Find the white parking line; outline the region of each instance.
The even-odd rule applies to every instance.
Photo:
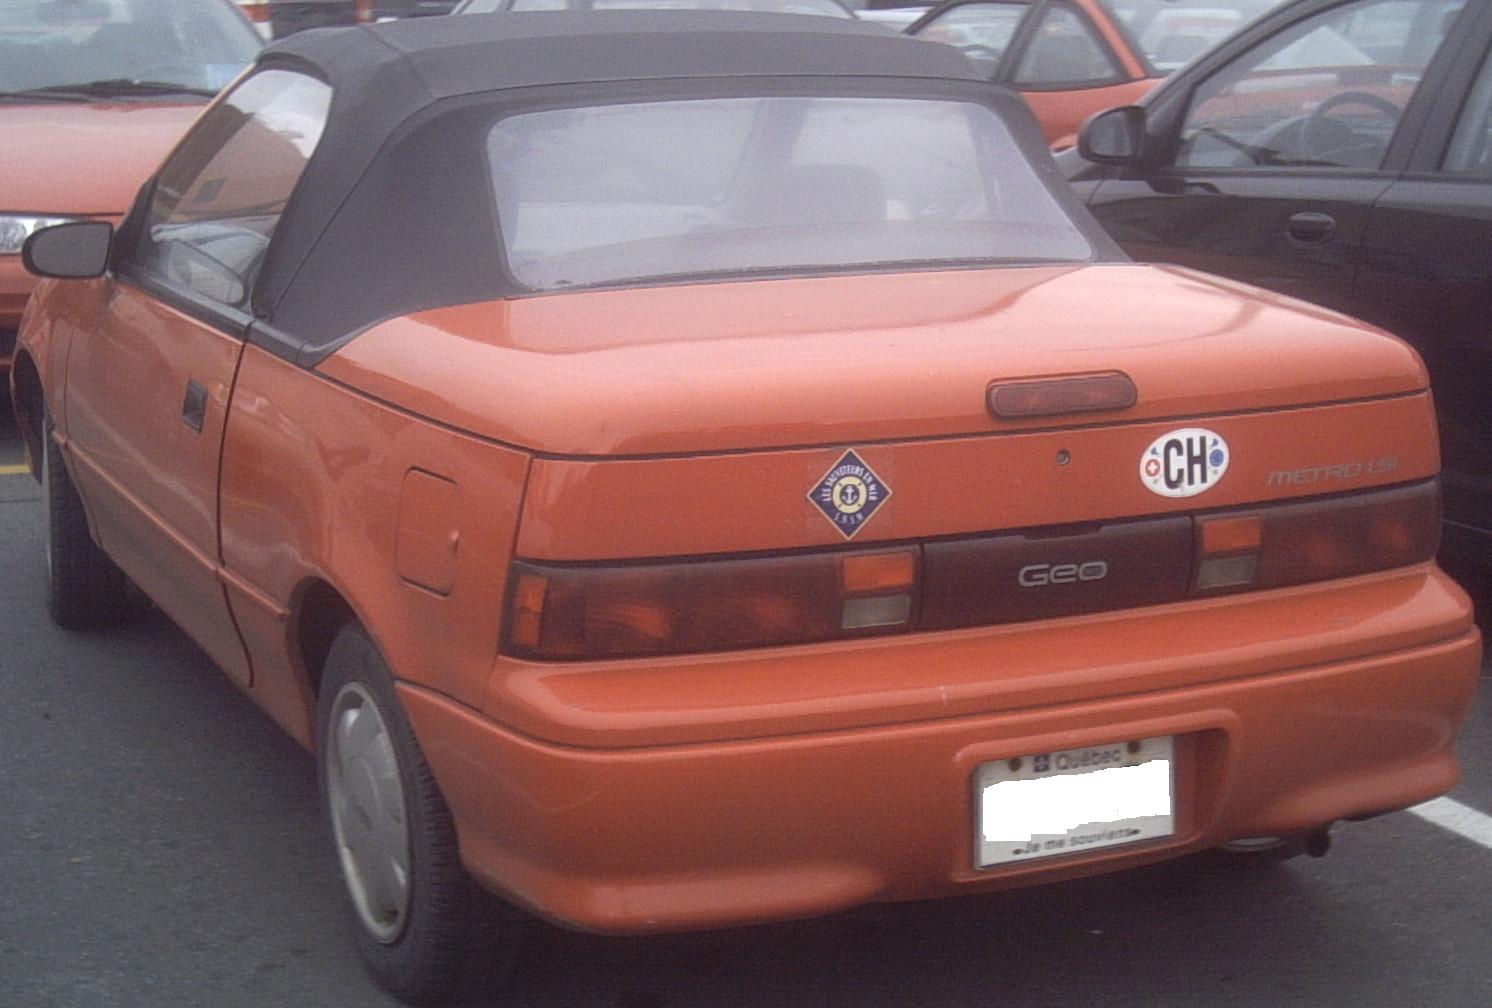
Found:
[[[1488,848],[1492,848],[1492,818],[1476,810],[1448,798],[1441,797],[1412,807],[1407,811],[1425,820]]]

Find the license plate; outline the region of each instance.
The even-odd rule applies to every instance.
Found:
[[[1174,835],[1174,738],[1160,737],[1045,753],[982,764],[975,773],[975,791],[978,802],[977,866],[983,868],[1047,857],[1081,853]]]

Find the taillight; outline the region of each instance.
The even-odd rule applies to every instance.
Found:
[[[1201,516],[1197,518],[1197,562],[1194,589],[1200,593],[1228,590],[1271,588],[1356,575],[1427,561],[1437,552],[1440,529],[1440,498],[1438,486],[1434,481],[1396,488]]]
[[[906,628],[911,621],[917,569],[917,550],[906,548],[887,551],[813,554],[604,567],[542,565],[521,561],[514,564],[507,630],[508,651],[519,656],[554,659],[612,657],[736,649],[843,638]]]
[[[374,0],[355,0],[355,20],[359,23],[367,23],[375,21]]]
[[[267,24],[271,21],[270,2],[247,2],[240,0],[239,5],[240,9],[248,19],[257,24]]]
[[[1209,513],[1137,519],[1089,527],[1038,529],[873,549],[599,565],[514,561],[503,649],[514,656],[544,660],[574,660],[706,652],[816,642],[914,630],[954,629],[1174,602],[1183,598],[1308,583],[1415,564],[1432,559],[1439,541],[1439,483],[1429,481],[1401,487]]]

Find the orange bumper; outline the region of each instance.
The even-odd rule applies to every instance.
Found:
[[[1329,589],[1294,596],[1301,623],[1292,635],[1274,627],[1309,657],[1305,638],[1337,633],[1356,592],[1364,606],[1393,605],[1358,624],[1384,630],[1353,657],[1300,662],[1280,653],[1267,671],[1224,639],[1216,652],[1166,658],[1206,672],[1185,686],[1127,691],[1108,679],[1097,697],[1083,687],[1082,669],[1097,657],[1082,650],[1068,655],[1073,700],[956,715],[815,731],[813,713],[800,708],[802,731],[734,740],[621,748],[588,748],[539,740],[419,687],[400,688],[417,733],[457,818],[465,860],[477,878],[548,918],[583,928],[618,933],[712,927],[820,914],[868,902],[928,898],[1032,884],[1127,867],[1247,837],[1290,834],[1411,805],[1449,790],[1459,774],[1452,746],[1480,674],[1481,644],[1465,596],[1438,570],[1427,568]],[[1176,737],[1176,835],[1164,840],[983,870],[975,868],[975,770],[987,761],[1163,734]],[[1175,609],[1176,620],[1215,622],[1218,635],[1259,636],[1249,597]],[[966,635],[928,635],[919,645],[926,672],[955,638],[967,646]],[[856,669],[848,662],[827,705],[839,708],[856,690]],[[700,718],[663,692],[643,692],[657,698],[658,717]],[[999,655],[991,652],[988,677],[1001,678]],[[718,675],[718,663],[700,661],[696,674]],[[639,689],[656,690],[641,664]]]

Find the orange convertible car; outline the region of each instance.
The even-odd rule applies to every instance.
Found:
[[[314,750],[362,953],[381,983],[416,1001],[448,995],[469,966],[510,962],[528,915],[617,934],[706,927],[823,913],[855,904],[973,893],[1113,870],[1221,845],[1319,853],[1331,824],[1401,808],[1446,791],[1458,776],[1452,743],[1477,681],[1481,646],[1466,596],[1434,566],[1439,505],[1434,415],[1422,365],[1405,343],[1341,316],[1187,269],[1126,263],[1063,186],[1030,113],[951,48],[816,17],[617,12],[412,21],[296,36],[270,47],[185,135],[116,232],[106,222],[67,223],[32,234],[23,255],[43,281],[22,326],[13,393],[47,502],[51,613],[66,627],[113,616],[127,576],[296,737]]]

